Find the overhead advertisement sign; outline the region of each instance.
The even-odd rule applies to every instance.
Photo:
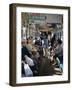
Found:
[[[30,14],[29,16],[29,20],[45,20],[46,18],[46,16],[42,16],[39,14]]]

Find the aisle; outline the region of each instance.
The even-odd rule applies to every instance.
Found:
[[[54,69],[50,62],[50,60],[45,57],[43,57],[41,63],[39,67],[39,75],[42,76],[49,75],[53,75],[54,73]]]

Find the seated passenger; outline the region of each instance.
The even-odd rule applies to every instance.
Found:
[[[57,55],[62,65],[63,63],[63,45],[61,40],[59,39],[58,38],[58,43],[54,51],[55,53],[55,55]]]
[[[22,61],[23,60],[25,55],[28,55],[26,56],[31,57],[31,53],[29,51],[26,47],[26,44],[24,40],[22,43],[22,47],[21,51],[22,55],[21,53],[22,57]]]
[[[30,53],[32,50],[32,40],[31,39],[27,39],[27,42],[26,47],[29,51]]]

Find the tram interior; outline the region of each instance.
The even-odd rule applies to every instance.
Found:
[[[21,15],[21,47],[22,45],[21,52],[21,76],[24,77],[30,77],[41,76],[45,76],[62,75],[63,73],[63,15],[57,14],[50,14],[34,13],[26,13],[22,12]]]

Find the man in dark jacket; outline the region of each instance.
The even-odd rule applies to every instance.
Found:
[[[24,45],[22,48],[22,60],[23,60],[25,55],[28,55],[26,56],[31,57],[31,55],[28,50]]]

